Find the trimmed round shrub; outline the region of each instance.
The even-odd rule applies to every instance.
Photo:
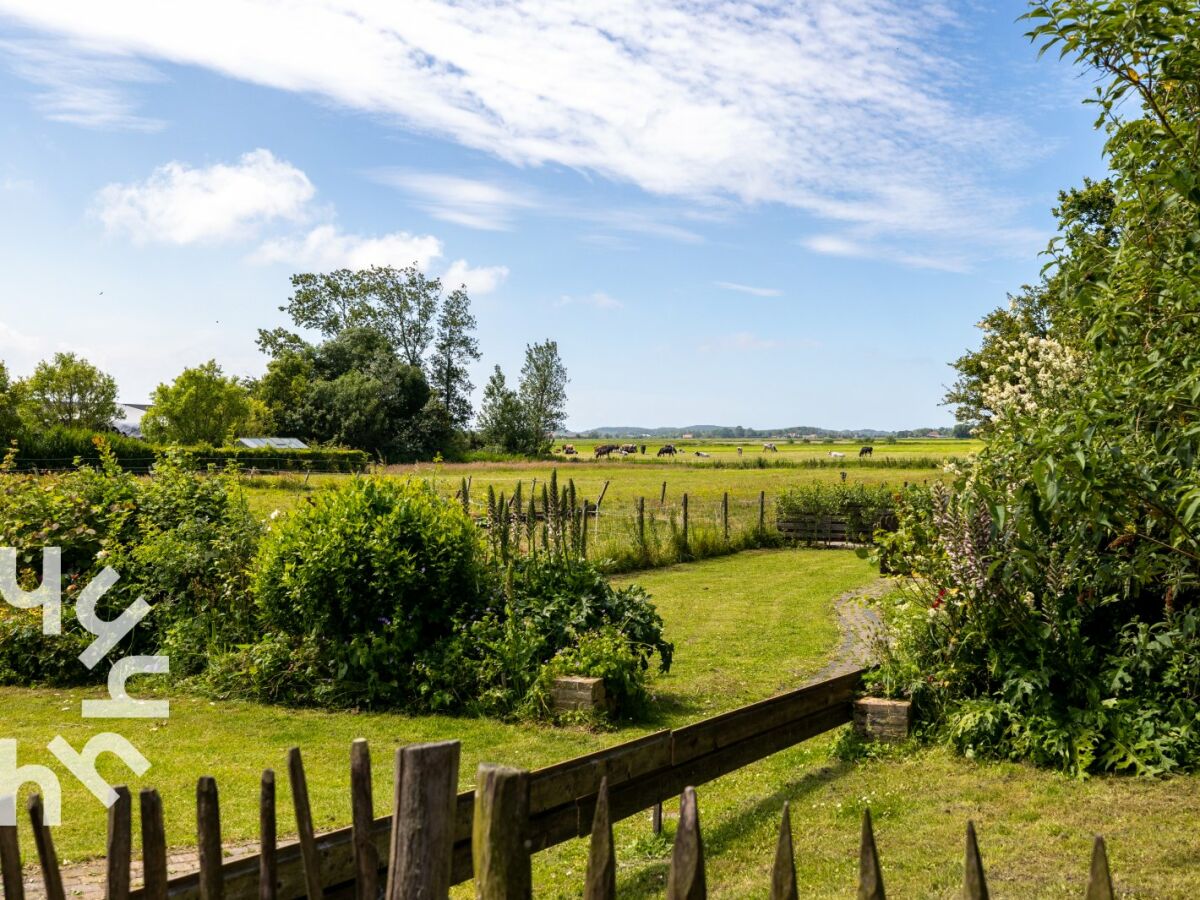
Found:
[[[440,498],[426,482],[357,478],[344,485],[314,495],[310,502],[282,520],[263,540],[253,575],[253,592],[266,629],[318,642],[341,695],[369,704],[402,702],[413,697],[412,663],[416,653],[450,634],[460,622],[478,618],[494,592],[477,531],[456,503]]]

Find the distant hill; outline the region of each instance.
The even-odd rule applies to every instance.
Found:
[[[697,438],[757,439],[766,438],[806,437],[844,439],[866,439],[871,440],[889,437],[953,437],[953,427],[933,427],[894,431],[867,428],[857,429],[827,429],[814,426],[798,426],[764,429],[751,429],[738,426],[700,425],[674,427],[620,426],[605,426],[568,433],[570,437],[591,438],[627,438],[646,437],[662,439],[691,435]]]

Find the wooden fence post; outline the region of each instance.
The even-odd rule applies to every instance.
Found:
[[[724,492],[722,500],[722,515],[724,540],[727,544],[729,541],[729,497],[728,492]]]
[[[651,808],[651,817],[652,833],[656,835],[661,835],[663,828],[663,806],[662,802],[658,802]]]
[[[759,505],[759,513],[758,526],[760,533],[765,531],[765,490],[760,490]]]
[[[482,763],[477,770],[472,837],[472,851],[476,899],[483,900],[526,900],[532,895],[530,851],[526,836],[529,814],[529,777],[527,771]]]
[[[685,548],[688,546],[689,537],[688,533],[689,529],[688,507],[688,495],[686,492],[682,494],[681,505],[683,544]]]
[[[798,900],[794,861],[794,854],[790,821],[789,804],[784,801],[781,826],[772,874],[770,900]]]
[[[584,900],[616,900],[616,865],[609,808],[607,777],[602,777],[600,785],[592,825],[587,872],[584,890]]]
[[[260,847],[258,900],[275,900],[277,889],[276,849],[277,845],[276,802],[276,789],[275,774],[273,770],[267,769],[262,774],[260,784]]]
[[[1115,896],[1103,837],[1097,836],[1094,843],[1086,895],[1084,900],[1114,900]]]
[[[884,886],[874,838],[871,816],[868,808],[864,813],[861,838],[860,851],[858,900],[885,900]]]
[[[379,859],[377,851],[372,839],[372,830],[374,818],[371,767],[368,742],[363,739],[356,739],[351,746],[351,780],[352,832],[355,866],[355,895],[358,900],[377,900]]]
[[[973,821],[968,821],[966,831],[964,894],[965,900],[988,900],[989,895],[976,837]]]
[[[12,796],[14,825],[0,825],[0,877],[1,875],[5,900],[24,900],[24,893],[17,827],[15,823],[15,796]]]
[[[660,506],[665,505],[665,496],[667,488],[667,481],[664,480],[662,483],[660,497]]]
[[[309,900],[322,900],[324,889],[321,875],[320,858],[316,843],[307,784],[300,749],[294,746],[288,751],[287,760],[289,780],[293,797],[293,806],[303,865],[306,891]]]
[[[580,552],[581,558],[586,559],[587,555],[588,519],[589,519],[588,510],[588,502],[585,498],[583,505],[582,514],[582,522],[580,528]]]
[[[223,900],[224,890],[222,864],[222,850],[218,791],[216,781],[210,776],[203,776],[197,782],[197,839],[199,863],[199,884],[201,900]]]
[[[457,799],[456,795],[460,752],[460,742],[448,741],[399,748],[396,755],[396,787],[393,815],[391,853],[385,900],[444,900],[449,894]]]
[[[143,897],[147,900],[166,900],[168,873],[164,824],[161,797],[155,789],[144,788],[140,792],[139,799],[142,842],[143,876]]]
[[[106,900],[127,900],[130,889],[130,874],[132,843],[132,813],[130,792],[126,786],[118,786],[114,788],[117,798],[108,809],[107,822],[106,869]]]
[[[28,810],[43,878],[43,883],[47,900],[65,900],[64,892],[58,860],[54,845],[50,828],[44,824],[44,816],[43,803],[40,794],[34,794],[28,800]]]
[[[705,900],[706,888],[703,849],[695,790],[691,787],[685,787],[680,802],[680,814],[669,871],[666,896],[668,900]]]

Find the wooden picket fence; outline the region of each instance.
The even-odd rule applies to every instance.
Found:
[[[354,741],[350,756],[352,825],[334,832],[316,835],[300,749],[290,749],[286,761],[299,840],[279,846],[276,831],[276,788],[274,771],[263,772],[260,796],[260,853],[224,861],[217,782],[208,776],[197,783],[198,871],[169,879],[162,804],[157,791],[147,788],[139,794],[144,884],[132,890],[132,797],[124,787],[109,810],[106,868],[106,900],[284,900],[328,898],[366,900],[446,897],[452,885],[474,879],[476,896],[488,900],[531,897],[531,855],[568,839],[591,836],[589,863],[582,894],[590,900],[616,897],[616,864],[611,824],[679,795],[680,811],[665,894],[670,899],[706,897],[703,843],[694,787],[851,720],[851,705],[864,673],[859,670],[671,731],[665,731],[532,772],[488,764],[478,767],[475,790],[457,793],[460,747],[456,741],[400,747],[394,757],[394,789],[389,816],[375,818],[370,753],[366,740]],[[41,798],[34,794],[28,807],[47,900],[66,900],[50,827],[43,826]],[[771,898],[797,897],[789,814],[785,803],[771,884]],[[875,899],[886,896],[869,813],[863,821],[858,897]],[[0,865],[6,900],[24,900],[16,827],[0,827]],[[972,824],[968,824],[964,895],[971,899],[988,896]],[[1097,838],[1086,898],[1096,900],[1113,897],[1103,841]]]

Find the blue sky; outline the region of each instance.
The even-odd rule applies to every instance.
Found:
[[[18,376],[56,350],[76,350],[118,377],[123,400],[138,402],[185,367],[215,357],[231,374],[258,374],[266,363],[253,344],[257,328],[283,324],[291,272],[411,262],[471,291],[483,355],[474,377],[480,387],[494,363],[515,377],[527,342],[555,338],[570,375],[568,426],[696,424],[902,428],[953,421],[940,399],[953,374],[946,364],[978,341],[973,323],[1039,270],[1057,190],[1104,172],[1085,78],[1049,57],[1039,61],[1021,32],[1022,3],[850,0],[747,3],[596,0],[587,4],[491,0],[288,3],[253,0],[166,4],[146,0],[0,0],[0,356]]]

